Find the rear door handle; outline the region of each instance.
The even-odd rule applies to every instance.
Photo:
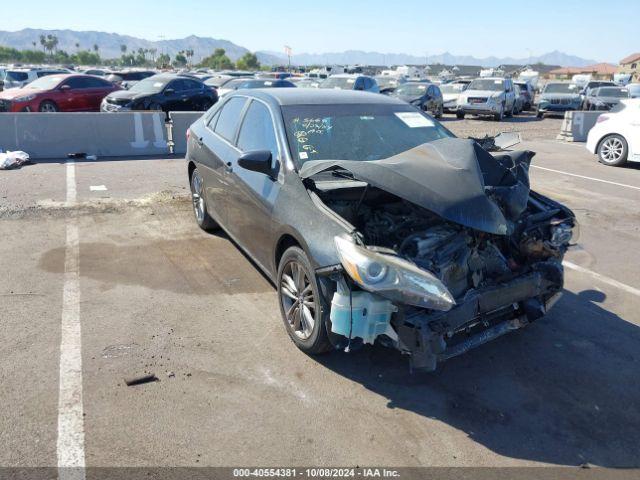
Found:
[[[231,173],[233,171],[232,162],[227,162],[226,165],[225,169],[227,173]]]

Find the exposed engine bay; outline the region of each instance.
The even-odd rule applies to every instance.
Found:
[[[457,355],[510,331],[522,327],[544,315],[563,287],[562,259],[576,233],[577,224],[571,210],[528,189],[528,165],[534,153],[528,152],[493,157],[483,150],[478,160],[483,176],[480,183],[486,197],[499,211],[479,219],[489,209],[472,211],[467,218],[462,208],[451,214],[452,208],[445,208],[437,214],[423,205],[434,205],[432,197],[422,202],[422,207],[408,198],[422,200],[419,194],[404,193],[401,181],[387,189],[368,180],[346,169],[347,164],[336,165],[315,175],[307,185],[321,203],[350,225],[352,241],[367,251],[401,259],[434,276],[445,286],[453,300],[450,310],[399,303],[385,292],[379,293],[389,299],[388,305],[381,305],[376,294],[368,304],[359,292],[368,287],[348,280],[358,276],[347,269],[346,282],[339,282],[332,313],[332,331],[352,339],[355,325],[358,336],[368,344],[377,339],[411,355],[413,367],[434,370],[438,362]],[[375,302],[377,312],[387,312],[391,329],[379,314],[374,324],[361,328],[360,322],[366,321],[367,309],[372,310]],[[349,318],[338,315],[338,309],[349,303],[353,306],[355,297],[359,303],[349,311]]]

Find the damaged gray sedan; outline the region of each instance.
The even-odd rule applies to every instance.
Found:
[[[564,206],[529,189],[528,168],[534,153],[526,151],[491,155],[473,140],[457,138],[431,117],[398,100],[375,94],[328,90],[276,89],[236,91],[189,127],[187,160],[195,218],[204,230],[222,228],[276,284],[282,318],[290,338],[303,351],[311,354],[378,342],[409,355],[414,368],[433,370],[441,362],[535,321],[546,313],[563,289],[562,258],[578,232],[574,214]]]

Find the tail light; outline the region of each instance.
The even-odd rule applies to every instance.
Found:
[[[191,130],[187,129],[186,134],[186,138],[187,142],[189,141],[190,137],[190,131]]]
[[[597,123],[601,123],[606,121],[610,119],[611,118],[607,115],[600,115],[597,120]]]

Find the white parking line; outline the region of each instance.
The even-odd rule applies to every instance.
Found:
[[[601,179],[571,173],[539,166],[535,165],[531,165],[531,168],[535,168],[538,169],[557,173],[579,178],[609,184],[626,188],[634,189],[640,191],[640,187],[619,183]]]
[[[578,272],[586,274],[604,283],[617,288],[633,295],[640,297],[640,289],[635,288],[608,277],[567,261],[564,261],[563,264],[565,267]]]
[[[84,432],[83,411],[81,332],[80,321],[79,252],[79,237],[77,221],[72,213],[67,223],[66,230],[65,263],[62,307],[59,376],[58,423],[57,454],[59,479],[83,480],[85,476]],[[66,206],[75,206],[76,199],[75,162],[68,162],[66,166],[67,193]]]

